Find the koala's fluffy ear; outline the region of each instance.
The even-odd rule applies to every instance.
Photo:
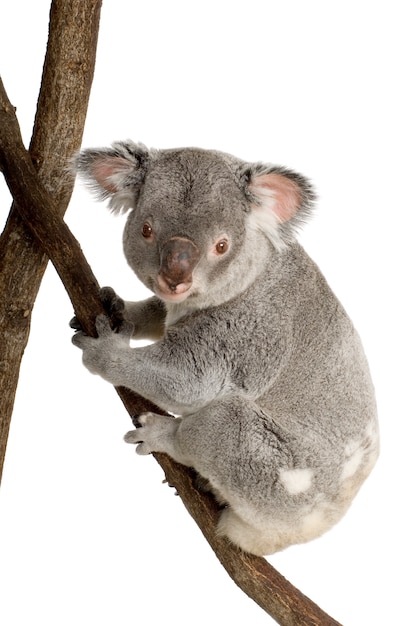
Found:
[[[145,178],[149,160],[149,151],[143,144],[127,141],[123,142],[116,142],[109,148],[88,149],[80,152],[73,160],[73,165],[76,171],[83,179],[100,200],[109,199],[109,208],[115,212],[124,212],[135,206],[140,188]]]
[[[244,174],[246,181],[246,192],[251,202],[252,208],[250,218],[252,225],[263,232],[278,249],[295,238],[296,233],[309,217],[312,211],[316,197],[310,182],[302,176],[286,168],[278,166],[261,164],[255,164],[248,167]]]

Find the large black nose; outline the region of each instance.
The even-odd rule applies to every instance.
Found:
[[[168,240],[163,246],[161,253],[161,259],[160,274],[170,289],[174,290],[179,284],[192,282],[192,273],[200,257],[199,249],[194,242],[189,239],[180,237],[175,237]]]

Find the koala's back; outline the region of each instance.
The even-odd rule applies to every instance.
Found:
[[[239,396],[259,413],[258,443],[254,437],[253,420],[248,421],[251,442],[259,446],[259,466],[253,475],[247,471],[239,493],[238,465],[235,484],[229,493],[225,493],[225,480],[221,479],[222,497],[232,505],[219,527],[228,520],[227,534],[231,536],[232,516],[238,513],[244,519],[256,518],[259,535],[254,535],[251,552],[271,553],[293,543],[306,541],[317,536],[332,526],[345,512],[355,494],[375,464],[378,454],[378,431],[373,386],[360,340],[349,318],[315,264],[297,243],[271,258],[264,276],[243,295],[216,308],[194,313],[183,321],[191,338],[199,337],[199,356],[209,360],[210,352],[221,350],[228,360],[228,375],[224,385],[224,398]],[[230,460],[226,433],[216,441],[216,454]],[[234,540],[242,545],[244,538],[239,535]],[[264,539],[271,535],[271,545]],[[202,444],[209,447],[208,438]],[[233,414],[229,419],[233,428]]]
[[[346,438],[360,436],[366,424],[376,418],[374,391],[366,359],[360,339],[348,315],[328,285],[318,267],[298,244],[294,244],[288,254],[288,272],[285,267],[277,271],[278,277],[275,303],[277,312],[274,322],[277,336],[285,335],[285,359],[269,389],[257,399],[258,403],[281,420],[288,419],[291,429],[296,430],[298,423],[305,433],[306,428],[330,441],[333,448],[339,443],[343,445]],[[274,279],[271,275],[271,290]]]

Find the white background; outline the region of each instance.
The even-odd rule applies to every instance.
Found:
[[[358,327],[369,359],[378,398],[382,440],[380,461],[342,522],[322,538],[269,557],[275,568],[345,626],[417,624],[415,613],[416,379],[415,303],[416,151],[416,52],[413,2],[276,0],[191,2],[104,0],[96,70],[83,146],[98,146],[129,137],[157,148],[191,145],[227,151],[246,159],[282,163],[311,177],[321,197],[317,214],[301,238]],[[52,267],[48,268],[34,311],[31,337],[23,361],[0,498],[0,621],[3,626],[136,625],[140,623],[268,625],[274,622],[231,582],[173,490],[162,484],[163,473],[152,457],[140,458],[121,439],[131,423],[112,387],[83,369],[80,352],[71,345],[68,324],[73,309]],[[25,141],[29,144],[47,37],[49,0],[18,0],[2,4],[0,19],[1,71],[6,89],[17,111]],[[121,245],[123,218],[113,218],[78,186],[66,217],[101,284],[110,284],[126,299],[140,299],[146,295],[123,260]],[[2,179],[0,183],[1,222],[5,221],[11,200]]]

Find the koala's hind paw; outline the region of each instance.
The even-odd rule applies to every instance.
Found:
[[[176,431],[178,427],[178,420],[172,417],[162,416],[149,412],[140,416],[137,420],[139,427],[127,433],[124,438],[127,443],[138,444],[136,450],[137,454],[146,455],[155,452],[169,452]]]

